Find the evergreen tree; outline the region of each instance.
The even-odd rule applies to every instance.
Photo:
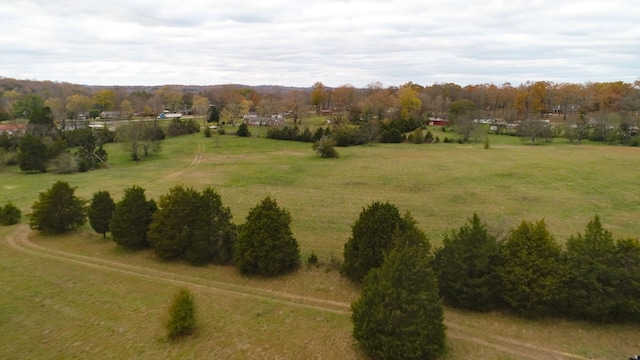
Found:
[[[238,237],[235,246],[234,260],[241,273],[271,276],[287,273],[297,268],[300,262],[300,255],[298,242],[293,236],[290,228],[291,217],[288,211],[279,207],[274,199],[267,197],[249,212],[245,223],[238,227]]]
[[[45,143],[37,137],[27,133],[20,140],[18,147],[18,153],[17,158],[20,169],[26,172],[46,172],[46,164],[48,160],[48,149]]]
[[[178,185],[170,189],[168,194],[160,196],[158,203],[159,210],[154,213],[152,221],[149,230],[148,239],[153,248],[156,255],[163,259],[169,259],[180,258],[185,252],[197,227],[197,220],[193,218],[199,214],[198,201],[199,193],[192,188],[186,188],[180,185]]]
[[[486,311],[496,307],[499,297],[499,280],[497,269],[499,254],[499,247],[496,237],[489,234],[485,224],[482,223],[475,212],[472,218],[468,219],[468,223],[450,234],[446,235],[443,241],[443,247],[437,250],[435,254],[435,270],[437,274],[439,288],[445,302],[454,306],[473,310]]]
[[[221,198],[213,189],[209,188],[200,193],[192,188],[187,188],[179,185],[172,188],[168,194],[161,196],[158,204],[160,209],[154,214],[148,236],[149,241],[152,245],[156,254],[163,259],[184,258],[190,263],[196,265],[203,265],[211,262],[226,263],[231,259],[235,237],[235,227],[231,222],[232,218],[230,209],[222,206]]]
[[[360,213],[359,218],[352,227],[352,234],[344,247],[344,261],[342,269],[343,274],[355,282],[361,282],[366,274],[373,268],[381,267],[384,259],[384,255],[390,251],[393,247],[392,236],[396,230],[402,223],[402,218],[397,207],[389,203],[374,202]]]
[[[569,238],[566,243],[565,260],[567,274],[565,286],[569,296],[567,310],[572,315],[590,320],[599,321],[612,320],[613,314],[616,308],[618,300],[618,292],[616,288],[616,267],[615,258],[616,246],[611,233],[603,228],[598,215],[588,223],[584,234],[578,234]]]
[[[219,112],[216,107],[217,106],[209,106],[209,113],[207,118],[207,122],[210,123],[214,122],[214,123],[218,124],[220,116],[219,117]]]
[[[560,263],[561,249],[547,229],[545,222],[542,220],[534,224],[524,220],[518,228],[511,231],[510,235],[502,246],[502,264],[499,269],[503,300],[513,309],[523,315],[533,317],[542,316],[558,308],[559,304],[564,300],[564,295],[562,278],[563,270]]]
[[[151,222],[153,213],[157,210],[157,204],[152,200],[147,200],[143,188],[133,184],[132,187],[125,189],[123,198],[117,203],[111,220],[110,229],[114,240],[118,245],[128,249],[139,249],[148,247],[147,234],[149,226]]]
[[[364,279],[361,296],[352,304],[353,335],[363,351],[373,359],[436,359],[444,353],[446,337],[442,304],[438,292],[435,275],[432,269],[428,245],[424,244],[420,246],[405,246],[391,251],[380,268],[372,269]]]
[[[22,214],[19,208],[10,202],[9,202],[0,208],[0,225],[6,226],[16,224],[20,221]]]
[[[614,314],[616,320],[623,321],[640,322],[640,243],[638,239],[621,239],[616,241],[615,257],[615,261],[617,272],[617,284],[616,288],[619,299],[616,310]]]
[[[207,188],[200,194],[199,201],[200,216],[197,217],[198,222],[194,236],[191,240],[190,245],[185,254],[186,260],[195,265],[204,264],[210,262],[225,264],[229,263],[233,257],[234,246],[237,235],[237,231],[235,226],[232,222],[232,217],[231,210],[227,207],[223,206],[220,195],[211,188]]]
[[[167,335],[170,340],[174,340],[181,337],[193,334],[196,327],[196,308],[193,296],[189,290],[183,288],[176,294],[169,310],[169,319],[166,324]]]
[[[249,132],[247,124],[243,123],[242,122],[239,126],[237,133],[238,136],[243,137],[247,137],[251,136],[250,132]]]
[[[74,230],[82,226],[86,220],[85,200],[74,196],[75,188],[71,188],[67,182],[61,181],[57,181],[50,189],[39,194],[39,199],[32,206],[32,213],[30,217],[30,228],[47,233],[58,234]]]
[[[108,191],[99,191],[94,193],[89,207],[87,212],[88,214],[89,223],[93,230],[101,234],[105,237],[110,228],[111,221],[115,207],[115,203]]]

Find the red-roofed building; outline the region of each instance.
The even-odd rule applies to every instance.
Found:
[[[0,134],[5,133],[9,134],[10,135],[19,135],[23,134],[26,130],[26,124],[0,124]]]

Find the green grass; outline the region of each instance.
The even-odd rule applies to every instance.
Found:
[[[304,260],[313,250],[322,265],[318,268],[304,267],[295,274],[272,280],[243,278],[233,268],[208,266],[200,268],[156,261],[151,252],[129,253],[118,250],[113,243],[87,231],[63,237],[34,237],[33,241],[50,249],[133,265],[189,277],[201,321],[197,335],[173,345],[164,340],[163,326],[169,302],[180,284],[105,270],[17,250],[0,240],[0,358],[99,358],[108,353],[110,358],[336,358],[362,358],[353,345],[349,316],[294,306],[264,298],[217,292],[205,287],[213,281],[265,291],[289,293],[348,304],[357,296],[357,290],[328,265],[340,257],[352,225],[362,209],[373,201],[389,201],[413,215],[435,245],[439,245],[445,233],[462,225],[475,210],[494,233],[504,235],[523,220],[544,219],[559,242],[582,230],[594,214],[599,214],[604,226],[617,237],[640,237],[639,200],[636,189],[640,172],[640,149],[614,146],[570,145],[562,141],[538,146],[523,145],[516,137],[490,136],[491,148],[485,151],[482,142],[471,144],[379,144],[339,149],[340,159],[320,159],[307,143],[213,135],[210,139],[199,134],[165,140],[162,152],[134,163],[117,143],[108,146],[110,168],[72,175],[44,174],[22,174],[15,168],[4,168],[0,174],[0,205],[10,200],[26,214],[39,193],[61,179],[77,187],[77,194],[87,199],[97,190],[109,190],[117,200],[125,187],[137,184],[145,188],[148,196],[157,198],[178,182],[201,189],[211,185],[221,194],[223,203],[231,208],[236,223],[241,223],[251,207],[270,195],[293,216],[293,232],[300,243]],[[447,309],[447,320],[466,325],[465,334],[485,340],[488,328],[492,334],[591,358],[623,358],[637,352],[638,326],[601,325],[564,321],[528,321],[499,314],[470,314]],[[512,359],[519,357],[467,339],[449,337],[450,358]],[[192,163],[199,148],[198,139],[204,146],[199,164]],[[2,240],[17,227],[0,227]],[[433,132],[442,139],[452,133]]]

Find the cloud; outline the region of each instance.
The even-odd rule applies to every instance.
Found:
[[[218,84],[222,83],[267,84],[310,86],[318,80],[332,87],[348,83],[360,87],[379,81],[386,85],[399,85],[408,81],[426,85],[436,82],[455,82],[459,84],[519,82],[530,80],[545,80],[557,82],[632,81],[640,77],[640,23],[640,5],[634,0],[613,0],[609,1],[491,0],[484,1],[458,0],[419,2],[395,0],[353,1],[310,0],[305,2],[282,0],[259,2],[243,0],[210,2],[205,0],[181,1],[118,0],[103,2],[30,0],[0,4],[0,15],[6,28],[13,29],[0,37],[0,76],[104,85]]]

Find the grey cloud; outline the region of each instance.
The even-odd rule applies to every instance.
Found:
[[[589,1],[535,1],[491,0],[480,2],[470,0],[417,2],[396,0],[361,1],[279,0],[259,2],[244,0],[211,2],[204,0],[184,1],[118,0],[102,2],[32,0],[0,5],[2,23],[16,29],[13,36],[0,36],[0,76],[54,80],[94,84],[140,84],[159,85],[167,83],[211,84],[218,83],[274,84],[308,86],[317,80],[333,87],[347,83],[359,86],[378,81],[390,86],[409,81],[423,84],[450,81],[462,84],[484,82],[498,83],[537,80],[584,82],[589,81],[632,81],[640,76],[640,27],[637,23],[640,6],[631,0]]]

